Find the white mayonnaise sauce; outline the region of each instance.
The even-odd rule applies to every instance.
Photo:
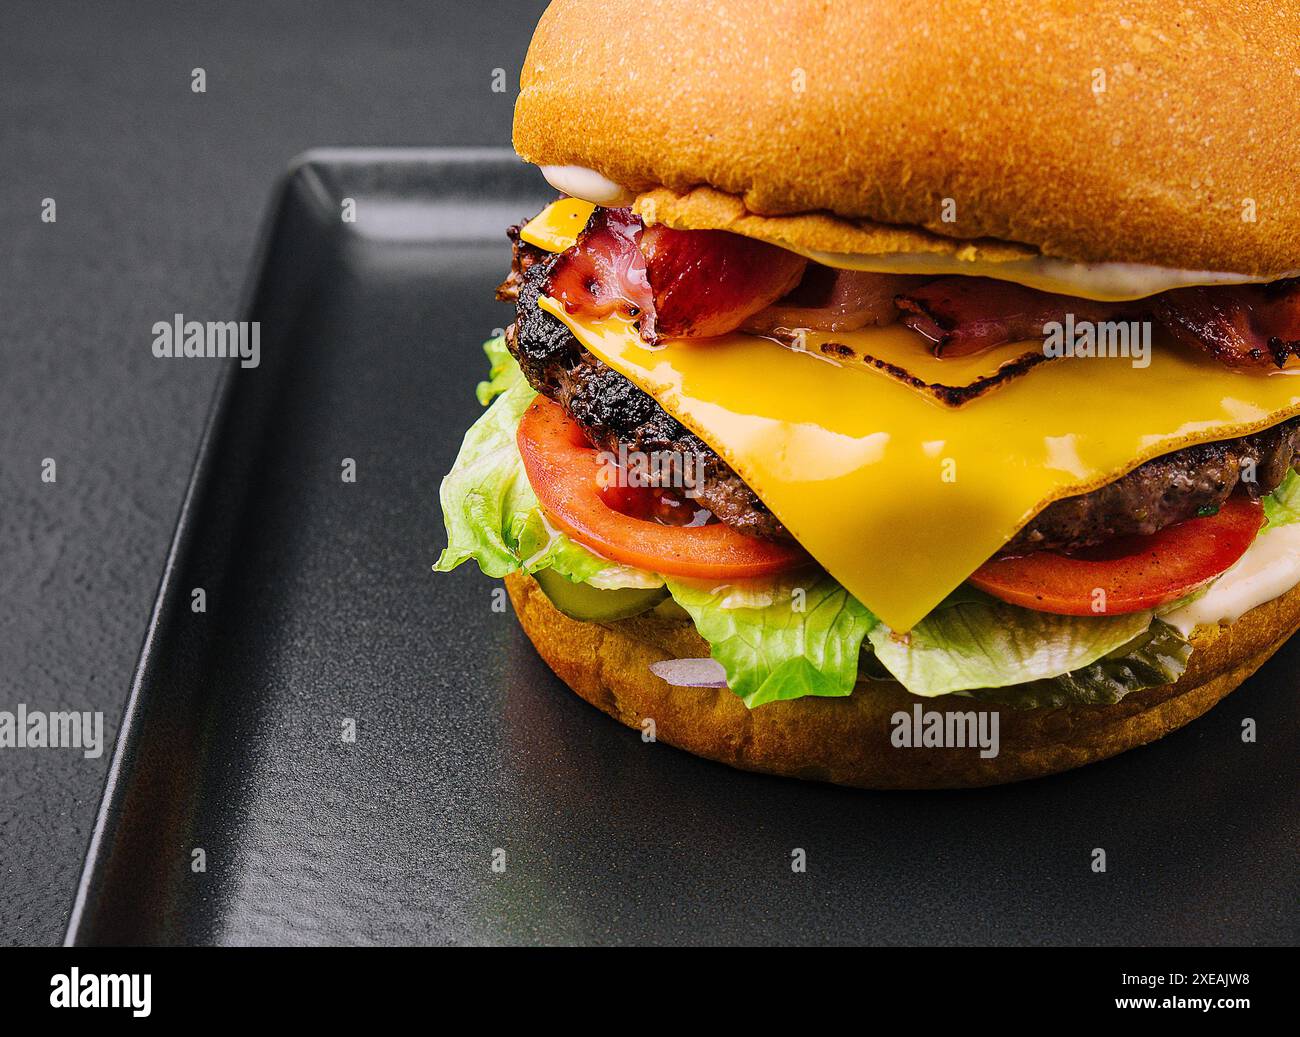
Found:
[[[1211,585],[1207,593],[1191,603],[1160,617],[1186,636],[1199,624],[1233,623],[1252,608],[1282,595],[1300,583],[1300,522],[1265,529],[1232,568]]]
[[[635,195],[592,169],[570,165],[544,165],[539,167],[549,184],[561,193],[605,207],[617,207],[631,204]]]

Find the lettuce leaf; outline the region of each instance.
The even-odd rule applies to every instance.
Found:
[[[1023,684],[1057,677],[1087,666],[1133,641],[1151,627],[1152,615],[1150,611],[1118,616],[1066,616],[1032,611],[967,590],[936,609],[902,638],[880,623],[869,632],[871,646],[882,665],[914,695],[929,696]]]
[[[1300,520],[1300,475],[1292,468],[1272,493],[1264,497],[1262,502],[1264,511],[1269,524],[1275,526],[1289,524]]]
[[[516,380],[507,369],[477,387],[480,401],[494,400],[466,434],[452,469],[442,482],[439,495],[448,536],[448,545],[433,568],[447,572],[472,557],[487,576],[501,577],[520,568],[519,541],[529,514],[536,509],[536,501],[513,443],[518,423],[535,394],[520,374]],[[497,339],[484,346],[491,358]]]
[[[476,385],[476,397],[481,406],[487,407],[495,398],[514,386],[524,382],[522,372],[510,353],[503,335],[489,340],[482,347],[490,362],[489,378]]]
[[[530,573],[549,566],[571,579],[606,588],[662,586],[662,578],[630,567],[614,564],[589,551],[549,525],[528,482],[516,442],[516,431],[523,414],[535,396],[500,336],[483,345],[492,365],[489,379],[477,386],[478,399],[489,407],[467,433],[452,469],[441,484],[439,495],[449,542],[433,568],[444,573],[473,558],[486,575],[498,578],[522,568]]]
[[[877,619],[836,581],[824,573],[811,582],[789,578],[720,587],[669,577],[666,582],[673,599],[689,613],[702,637],[710,643],[712,656],[726,669],[728,685],[751,708],[773,701],[811,696],[846,696],[852,693],[857,677],[863,639]]]

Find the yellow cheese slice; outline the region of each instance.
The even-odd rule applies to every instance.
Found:
[[[1191,444],[1245,435],[1300,413],[1300,379],[1292,369],[1267,375],[1236,373],[1203,356],[1156,339],[1149,368],[1136,368],[1125,358],[1069,359],[1038,365],[1030,373],[959,408],[946,407],[870,366],[833,364],[814,351],[796,351],[764,338],[740,334],[647,347],[626,320],[585,321],[570,316],[554,300],[543,298],[541,306],[568,326],[587,350],[642,388],[728,462],[818,562],[894,630],[908,630],[1052,500],[1101,487],[1146,460]]]
[[[565,198],[552,203],[520,230],[520,237],[523,241],[550,252],[563,252],[575,244],[577,236],[589,219],[595,207],[592,203],[574,198]]]

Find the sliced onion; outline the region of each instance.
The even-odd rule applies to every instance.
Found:
[[[723,688],[727,687],[725,670],[719,662],[711,658],[690,658],[662,661],[651,664],[649,670],[672,686],[680,687]]]
[[[852,331],[868,325],[892,324],[898,313],[893,300],[899,293],[929,278],[837,269],[810,263],[802,281],[791,293],[747,320],[743,326],[744,330],[762,334],[779,330]]]

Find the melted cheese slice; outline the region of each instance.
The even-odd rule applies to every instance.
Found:
[[[587,350],[642,388],[725,459],[822,566],[895,631],[910,629],[1052,500],[1101,487],[1146,460],[1191,444],[1245,435],[1300,413],[1300,377],[1292,370],[1266,375],[1236,373],[1208,359],[1156,339],[1149,368],[1135,368],[1125,359],[1070,359],[1049,363],[959,409],[947,407],[871,366],[834,364],[813,352],[788,349],[768,339],[739,334],[648,348],[626,320],[579,321],[544,297],[541,306],[568,326]]]
[[[550,252],[563,252],[575,244],[578,235],[588,221],[596,206],[592,203],[575,198],[564,198],[552,203],[520,230],[520,238],[527,243]]]

